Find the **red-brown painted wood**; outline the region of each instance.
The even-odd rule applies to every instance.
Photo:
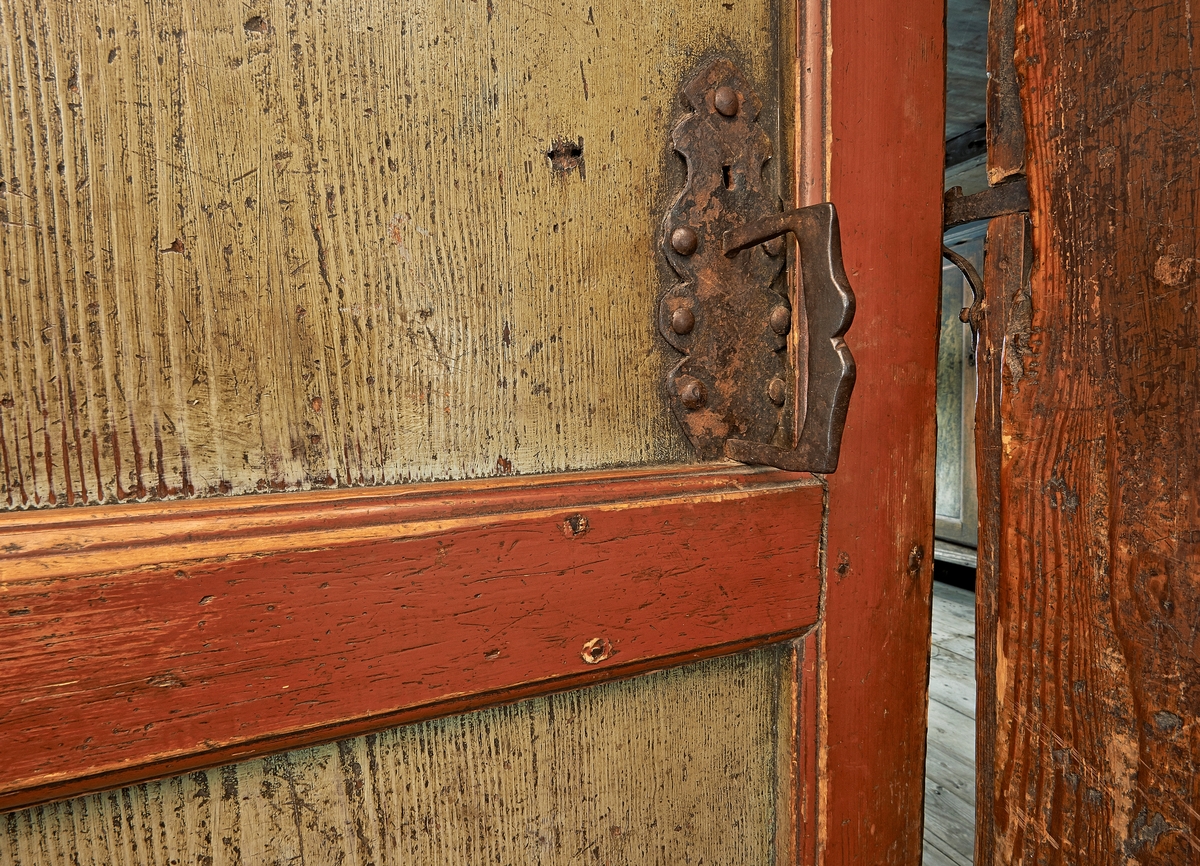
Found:
[[[1084,866],[1115,863],[1178,866],[1200,863],[1200,406],[1200,237],[1195,226],[1200,204],[1200,122],[1195,84],[1200,54],[1191,4],[1126,0],[1114,3],[1018,3],[1016,65],[1025,120],[1032,257],[1008,289],[1003,358],[991,357],[1000,397],[998,425],[980,429],[998,453],[997,506],[985,514],[997,526],[998,554],[992,575],[996,621],[983,636],[994,643],[994,668],[981,670],[980,689],[992,724],[979,728],[983,784],[990,784],[991,801],[980,801],[980,862]]]
[[[827,194],[838,208],[846,268],[858,300],[855,323],[847,338],[858,364],[858,378],[849,413],[838,472],[831,476],[823,659],[826,748],[822,778],[827,787],[822,828],[825,863],[914,864],[920,863],[930,619],[935,437],[935,376],[939,305],[944,83],[944,1],[886,2],[851,0],[829,4],[829,140]]]
[[[621,675],[797,635],[817,620],[824,487],[806,476],[773,471],[711,468],[655,472],[597,473],[478,485],[460,484],[57,512],[0,519],[4,548],[0,632],[0,736],[4,744],[0,809],[198,766],[204,766]]]

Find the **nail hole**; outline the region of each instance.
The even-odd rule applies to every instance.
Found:
[[[244,30],[248,33],[266,33],[269,26],[265,18],[260,15],[255,15],[246,20],[244,24]]]
[[[554,170],[565,174],[577,169],[580,174],[581,178],[585,177],[585,170],[583,154],[584,144],[581,136],[576,142],[561,138],[555,140],[546,154]]]
[[[596,664],[609,658],[613,653],[613,648],[611,643],[607,638],[597,637],[586,642],[583,646],[581,653],[581,657],[586,664]]]
[[[733,180],[731,170],[731,165],[724,165],[722,169],[724,187],[728,190],[733,190]]]
[[[570,538],[578,537],[584,534],[589,530],[590,526],[589,522],[586,516],[580,514],[576,514],[566,518],[563,522],[562,526],[562,530],[565,537]]]

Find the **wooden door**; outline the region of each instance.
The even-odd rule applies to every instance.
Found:
[[[596,4],[313,2],[6,2],[2,4],[2,270],[3,622],[0,627],[5,862],[915,862],[919,856],[929,598],[940,181],[942,40],[940,4],[641,3]],[[696,461],[664,398],[662,381],[675,356],[655,333],[662,215],[685,178],[669,143],[683,81],[716,56],[735,61],[764,102],[762,120],[776,152],[765,177],[784,200],[836,202],[859,313],[850,339],[860,370],[838,474],[827,477]]]
[[[989,227],[986,308],[980,348],[980,501],[978,864],[1188,864],[1200,862],[1200,690],[1196,398],[1198,144],[1200,135],[1194,95],[1197,45],[1188,4],[1123,2],[1108,4],[992,4],[1008,8],[1008,42],[998,60],[1015,63],[1024,127],[995,150],[991,178],[1027,173],[1031,214],[1001,217]]]

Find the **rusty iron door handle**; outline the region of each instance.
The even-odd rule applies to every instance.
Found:
[[[733,438],[726,441],[726,455],[740,462],[775,466],[784,469],[827,473],[835,470],[839,460],[842,433],[856,374],[855,362],[844,338],[855,314],[855,297],[845,273],[836,208],[827,202],[768,216],[723,233],[724,255],[734,257],[746,249],[790,233],[798,240],[801,286],[808,327],[806,385],[803,404],[805,412],[795,444],[791,449]]]

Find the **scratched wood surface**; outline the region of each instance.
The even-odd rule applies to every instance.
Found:
[[[775,647],[652,675],[231,766],[0,816],[0,862],[11,865],[117,866],[152,863],[205,864],[364,863],[417,864],[719,863],[770,864],[775,831],[776,751],[790,689],[787,651]]]
[[[0,20],[0,501],[9,508],[481,476],[684,460],[689,454],[659,392],[669,359],[654,329],[660,214],[682,184],[682,162],[666,148],[683,77],[707,52],[729,54],[767,96],[779,90],[777,15],[770,0],[594,3],[502,0],[400,4],[379,0],[2,0]]]
[[[1001,405],[1000,544],[994,689],[996,694],[993,862],[1055,864],[1193,864],[1200,861],[1200,458],[1199,350],[1200,253],[1195,221],[1200,197],[1196,72],[1200,56],[1188,3],[1126,2],[1018,5],[1017,60],[1026,124],[1033,249],[1033,275],[1008,302]]]

